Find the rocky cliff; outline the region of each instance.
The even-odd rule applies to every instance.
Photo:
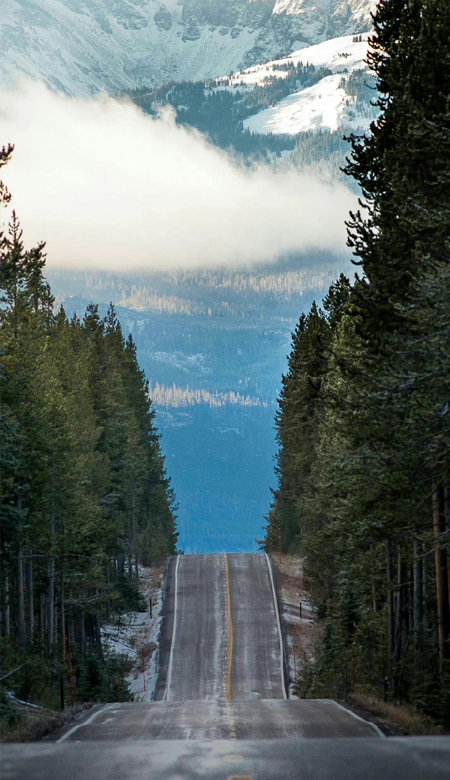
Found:
[[[11,83],[21,74],[43,78],[50,87],[77,96],[84,96],[102,91],[113,94],[120,90],[144,85],[153,86],[172,80],[196,80],[225,74],[334,37],[366,31],[370,28],[370,13],[377,0],[0,0],[0,78],[3,83]]]

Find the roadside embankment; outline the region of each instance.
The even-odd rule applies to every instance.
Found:
[[[135,701],[151,701],[153,697],[157,675],[159,643],[161,627],[165,570],[164,566],[150,568],[139,566],[139,586],[146,605],[146,610],[141,612],[129,612],[102,628],[102,642],[105,652],[121,656],[129,662],[130,669],[125,679],[129,690]]]
[[[314,644],[318,635],[318,630],[315,620],[315,612],[303,583],[302,557],[295,555],[285,555],[273,554],[272,558],[277,570],[278,596],[279,596],[285,637],[287,642],[287,653],[289,662],[290,682],[290,698],[296,698],[294,691],[294,683],[297,676],[299,662],[304,663],[312,658]]]

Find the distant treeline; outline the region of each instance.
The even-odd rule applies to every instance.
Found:
[[[113,300],[115,304],[126,308],[165,311],[169,313],[207,313],[208,307],[223,308],[224,303],[238,305],[247,307],[250,294],[254,297],[253,303],[257,306],[257,299],[261,298],[261,307],[265,309],[270,298],[284,302],[308,292],[327,289],[344,261],[341,256],[321,255],[298,258],[292,258],[289,263],[280,263],[272,272],[267,266],[245,271],[222,269],[194,270],[188,269],[169,272],[138,273],[128,276],[97,272],[80,272],[52,271],[52,284],[61,299],[66,296],[69,287],[83,298],[95,296],[103,302]]]
[[[277,539],[280,528],[284,550],[300,550],[305,557],[305,572],[323,630],[312,661],[303,665],[296,685],[300,696],[343,697],[352,692],[352,653],[356,654],[356,690],[412,703],[444,724],[450,725],[450,117],[450,6],[447,0],[381,0],[374,21],[375,33],[369,56],[380,94],[381,117],[367,137],[352,139],[353,152],[346,171],[358,181],[364,195],[360,210],[349,219],[349,242],[364,273],[352,283],[343,275],[331,287],[321,310],[315,304],[294,331],[288,370],[284,377],[276,423],[279,448],[277,467],[278,484],[268,519],[265,548]]]
[[[2,523],[0,584],[1,646],[1,676],[25,664],[4,683],[20,697],[53,706],[59,703],[61,677],[66,677],[67,650],[69,646],[77,700],[116,700],[120,662],[102,658],[101,624],[129,610],[143,608],[138,586],[138,564],[154,565],[175,551],[177,537],[173,494],[166,473],[145,378],[137,363],[135,347],[131,336],[125,341],[112,305],[104,319],[99,317],[96,305],[90,305],[83,319],[68,320],[62,309],[55,314],[52,293],[44,278],[44,245],[26,251],[17,219],[14,213],[8,232],[0,234],[1,312],[0,346],[1,500]],[[0,168],[10,159],[12,148],[0,151]],[[9,711],[4,689],[0,701],[0,713]],[[0,184],[0,196],[3,204],[10,199],[4,186]]]
[[[200,405],[205,405],[213,408],[222,407],[228,405],[236,405],[250,407],[267,407],[267,403],[262,401],[258,398],[253,397],[236,392],[213,392],[203,389],[193,389],[188,386],[184,388],[173,385],[169,387],[156,383],[154,387],[151,387],[151,394],[155,404],[162,407],[169,408],[179,408]]]

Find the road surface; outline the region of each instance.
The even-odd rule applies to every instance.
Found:
[[[70,726],[40,744],[1,746],[2,780],[168,780],[194,780],[207,777],[228,780],[361,780],[450,780],[450,738],[385,738],[380,729],[332,700],[287,700],[282,637],[273,572],[266,555],[202,555],[173,557],[169,560],[160,648],[160,663],[154,703],[116,703],[98,705],[85,713]]]
[[[269,562],[265,555],[202,555],[173,557],[169,563],[164,622],[161,640],[161,667],[155,695],[156,700],[184,701],[189,700],[213,700],[284,699],[285,695],[282,652]]]
[[[450,739],[441,737],[365,739],[356,738],[324,739],[308,739],[290,738],[278,740],[226,741],[171,740],[99,742],[40,743],[24,745],[2,745],[2,780],[450,780]]]

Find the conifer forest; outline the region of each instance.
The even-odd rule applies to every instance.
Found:
[[[117,678],[121,670],[120,659],[103,658],[100,627],[112,618],[128,611],[146,609],[138,587],[138,565],[157,565],[176,550],[175,498],[165,469],[146,381],[138,365],[133,339],[125,339],[112,306],[103,320],[92,304],[81,321],[75,316],[69,321],[62,308],[55,313],[51,291],[44,277],[44,244],[26,250],[18,218],[13,214],[9,229],[0,235],[1,285],[1,499],[2,521],[1,548],[1,669],[16,670],[13,685],[18,698],[37,701],[51,708],[59,708],[62,684],[67,688],[66,657],[70,646],[75,701],[117,700]],[[0,154],[0,167],[8,163],[14,148],[5,146]],[[2,183],[0,193],[3,205],[10,201],[10,194]],[[2,689],[1,707],[8,713],[7,689]],[[127,697],[126,682],[122,682],[122,699]]]
[[[272,78],[252,91],[227,91],[231,78],[141,86],[119,93],[156,123],[164,105],[185,139],[204,137],[251,177],[257,164],[297,165],[296,172],[326,159],[343,196],[342,179],[359,198],[346,223],[348,252],[321,262],[308,245],[301,258],[272,256],[272,266],[204,268],[165,267],[163,258],[152,259],[160,282],[113,265],[102,274],[87,269],[78,302],[104,283],[106,299],[70,315],[56,302],[46,276],[46,243],[29,248],[10,192],[2,181],[15,154],[14,141],[0,148],[0,211],[11,215],[0,223],[0,722],[12,718],[11,699],[56,710],[64,703],[131,701],[125,658],[104,651],[103,628],[130,613],[149,610],[140,585],[142,567],[160,568],[161,584],[168,557],[182,553],[183,522],[167,470],[155,416],[195,441],[208,460],[207,434],[228,442],[236,470],[229,469],[223,452],[216,459],[235,525],[244,527],[246,506],[232,481],[251,482],[269,448],[239,426],[238,416],[266,412],[271,425],[277,390],[268,380],[274,354],[305,307],[294,330],[276,411],[275,488],[267,502],[262,541],[250,540],[254,550],[291,555],[300,561],[317,631],[312,649],[296,661],[294,689],[286,687],[282,638],[275,585],[271,584],[278,623],[283,697],[348,701],[356,690],[418,711],[442,731],[450,728],[450,0],[378,0],[369,39],[368,74],[342,71],[355,95],[372,93],[368,133],[315,130],[296,134],[253,134],[242,125],[248,117],[333,75],[328,68],[287,64],[285,81]],[[202,478],[203,461],[192,455],[200,484],[193,479],[195,533],[205,541],[208,522],[230,542],[232,535],[218,513],[221,479]],[[153,313],[129,334],[108,295],[113,291],[121,312]],[[241,369],[244,346],[254,353],[256,371]],[[189,473],[181,445],[170,463]],[[190,232],[203,229],[194,208],[189,212]],[[355,273],[341,273],[321,298],[331,279],[348,266],[351,252]],[[204,438],[189,424],[204,415]],[[225,553],[213,533],[208,552]],[[153,330],[157,321],[166,340],[159,347]],[[227,658],[230,699],[232,629]],[[231,625],[231,595],[227,590],[227,627]],[[148,347],[147,377],[137,359],[145,356]],[[218,363],[227,383],[218,387]],[[217,364],[206,358],[213,343]],[[169,318],[179,317],[172,334]],[[70,281],[73,267],[60,274]],[[272,374],[281,375],[281,358]],[[223,235],[236,229],[231,220]],[[189,378],[197,365],[197,381]]]
[[[409,702],[449,726],[450,720],[450,187],[450,6],[448,0],[382,0],[376,11],[369,60],[379,93],[380,117],[367,137],[352,136],[346,173],[357,181],[362,191],[359,210],[349,216],[348,239],[358,269],[353,283],[341,274],[320,306],[314,304],[295,329],[275,423],[279,448],[276,466],[278,481],[267,521],[264,549],[277,549],[280,528],[283,550],[301,550],[305,560],[307,582],[323,628],[313,661],[305,661],[296,685],[299,696],[344,698],[356,686],[391,701]],[[352,655],[356,656],[356,680],[352,680]]]

